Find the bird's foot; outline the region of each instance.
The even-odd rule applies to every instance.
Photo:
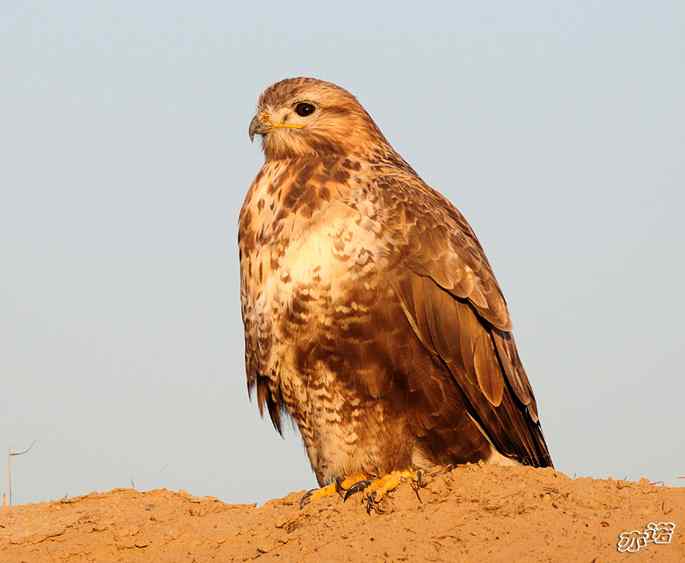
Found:
[[[311,502],[336,494],[345,500],[347,492],[357,484],[367,480],[367,475],[360,473],[356,473],[342,480],[337,478],[335,482],[321,488],[309,490],[300,501],[300,508],[302,508]]]
[[[390,492],[394,490],[404,481],[410,480],[410,482],[420,502],[419,489],[425,486],[422,471],[404,470],[397,470],[376,479],[364,479],[357,482],[345,490],[342,500],[346,500],[352,495],[359,492],[363,492],[363,497],[362,501],[369,515],[372,511],[383,513],[380,504],[384,497]]]

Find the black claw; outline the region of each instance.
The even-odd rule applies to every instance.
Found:
[[[415,493],[416,496],[418,501],[422,504],[422,500],[419,493],[420,487],[420,485],[412,483],[412,488]]]
[[[342,480],[339,476],[335,481],[335,487],[336,491],[339,495],[344,501],[346,499],[345,495],[347,491],[342,485]]]
[[[303,496],[300,501],[300,509],[303,509],[310,502],[312,494],[318,489],[309,489]]]
[[[374,510],[374,506],[375,502],[376,494],[377,493],[373,492],[366,496],[365,501],[367,514],[371,514],[372,510]]]
[[[381,501],[377,501],[377,493],[374,491],[365,497],[364,502],[366,506],[366,510],[369,515],[373,512],[375,512],[382,515],[385,511],[381,505]]]
[[[356,483],[346,490],[344,494],[343,499],[345,501],[351,496],[356,493],[360,492],[366,489],[372,482],[371,480],[363,480]]]
[[[422,503],[422,500],[419,493],[419,489],[426,487],[427,484],[424,479],[424,471],[420,470],[416,472],[416,481],[411,481],[411,486],[415,493],[419,502]]]

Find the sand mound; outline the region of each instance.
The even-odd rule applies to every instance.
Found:
[[[0,512],[0,563],[59,561],[137,562],[284,561],[582,561],[685,561],[685,489],[654,486],[644,480],[639,483],[613,480],[573,479],[549,469],[511,468],[469,465],[430,478],[420,493],[421,502],[407,483],[383,502],[383,513],[367,514],[358,497],[344,503],[336,498],[325,499],[299,509],[300,491],[258,507],[251,505],[228,505],[216,499],[162,490],[143,492],[124,488],[55,502],[18,506]],[[621,532],[644,528],[650,522],[676,522],[671,544],[646,543],[637,553],[620,553],[616,547]]]

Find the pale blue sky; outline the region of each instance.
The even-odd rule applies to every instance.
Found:
[[[26,502],[124,486],[179,488],[236,502],[261,500],[316,485],[298,436],[290,431],[283,441],[246,397],[236,238],[237,214],[245,192],[263,160],[258,145],[248,143],[247,129],[259,92],[270,83],[292,75],[311,75],[337,82],[356,94],[394,145],[427,181],[442,191],[467,215],[484,245],[509,302],[520,349],[540,405],[544,430],[558,468],[568,474],[648,478],[674,483],[685,471],[683,337],[685,137],[685,4],[681,1],[507,2],[406,3],[345,2],[330,16],[323,3],[171,2],[4,2],[0,11],[0,453],[38,441],[33,453],[15,462],[15,500]]]

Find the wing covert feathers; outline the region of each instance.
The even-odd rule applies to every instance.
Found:
[[[536,466],[550,466],[552,462],[538,423],[537,411],[528,380],[517,353],[511,334],[495,328],[479,317],[473,305],[468,300],[456,298],[428,277],[409,273],[394,287],[406,316],[416,335],[430,353],[439,358],[446,367],[463,394],[469,411],[489,440],[501,453],[525,464]]]

